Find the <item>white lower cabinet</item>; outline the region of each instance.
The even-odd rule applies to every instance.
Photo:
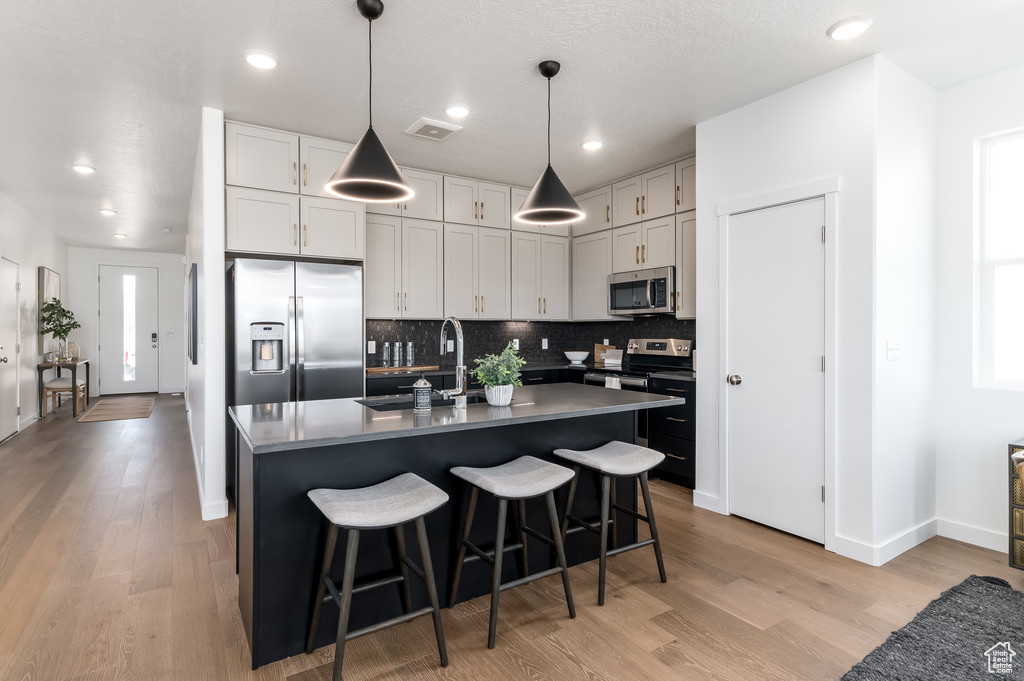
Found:
[[[569,244],[567,238],[534,233],[512,231],[512,280],[513,284],[512,317],[518,320],[569,320]]]
[[[372,318],[443,319],[443,229],[441,223],[372,214],[366,220],[365,298],[365,317]]]
[[[364,256],[365,211],[363,203],[334,199],[307,197],[303,196],[300,200],[301,226],[300,253],[304,255],[362,260]]]
[[[509,319],[511,315],[511,234],[508,230],[459,225],[444,225],[444,315],[472,319]]]
[[[608,314],[608,296],[609,292],[608,277],[612,272],[612,230],[607,230],[572,238],[572,320],[577,321],[612,320],[623,318]]]
[[[229,186],[226,190],[226,224],[225,245],[227,251],[287,254],[299,254],[299,195]]]
[[[695,288],[696,278],[696,218],[694,212],[676,215],[676,288],[675,301],[676,319],[694,319],[696,315],[696,292]]]

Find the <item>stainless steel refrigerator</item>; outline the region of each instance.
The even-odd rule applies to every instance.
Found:
[[[363,396],[364,382],[362,299],[362,268],[357,265],[312,263],[271,260],[236,259],[227,272],[228,362],[228,406]]]

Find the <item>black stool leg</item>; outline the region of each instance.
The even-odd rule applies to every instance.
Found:
[[[440,659],[442,666],[448,666],[448,659],[434,574],[425,527],[424,517],[416,518],[415,524],[417,539],[420,551],[425,581],[431,606],[433,610],[432,614]]]
[[[561,573],[569,614],[571,618],[576,618],[574,603],[564,550],[564,546],[562,541],[555,504],[553,492],[549,491],[545,496],[551,525],[552,533],[558,564],[561,569]]]
[[[351,604],[352,593],[356,566],[360,530],[348,529],[347,534],[347,542],[342,587],[340,595],[341,599],[332,681],[342,681],[342,670]]]
[[[570,483],[565,509],[561,525],[561,537],[563,544],[565,543],[569,522],[569,514],[571,513],[581,469],[581,466],[574,466],[573,471],[574,475]]]
[[[654,516],[648,485],[648,473],[645,471],[639,475],[640,484],[648,519],[649,527],[654,544],[655,553],[659,571],[660,579],[662,583],[668,582],[663,561],[662,553]]]
[[[616,480],[613,478],[610,485],[610,494],[609,517],[611,540],[611,546],[613,549],[618,548],[618,526],[615,506],[616,504]]]
[[[598,605],[604,605],[606,577],[606,570],[608,543],[608,526],[610,497],[611,477],[607,475],[601,475],[601,496],[600,541],[599,568],[599,584]]]
[[[496,541],[494,551],[494,560],[492,578],[492,588],[488,640],[488,649],[494,649],[496,641],[496,628],[501,581],[502,561],[504,549],[504,538],[506,526],[506,519],[508,500],[500,497],[499,501],[497,522]]]
[[[411,592],[410,588],[408,567],[405,562],[406,554],[404,527],[403,525],[398,525],[392,528],[393,544],[395,551],[395,561],[402,577],[402,582],[400,586],[400,595],[402,600],[403,610],[406,614],[412,611],[411,602]]]
[[[325,579],[330,579],[329,575],[334,556],[339,527],[331,524],[328,531],[318,586],[305,650],[307,654],[313,652],[315,640],[318,630],[323,602],[326,592],[326,586]]]
[[[467,510],[459,548],[455,563],[455,569],[452,581],[449,600],[448,607],[453,607],[456,601],[457,593],[467,549],[466,547],[470,534],[479,492],[478,488],[474,486],[471,488],[467,506]]]
[[[526,520],[526,509],[525,500],[518,500],[517,507],[516,518],[519,541],[522,546],[520,553],[520,563],[521,577],[526,577],[529,573],[528,564],[527,537],[525,532]]]

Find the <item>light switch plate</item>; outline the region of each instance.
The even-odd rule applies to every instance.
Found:
[[[609,340],[608,338],[604,338],[603,341],[603,345],[609,345]]]
[[[519,343],[519,339],[513,339],[512,344],[513,342],[513,347],[518,351],[520,347]]]
[[[901,358],[901,348],[899,342],[893,341],[886,341],[886,361],[899,361]]]
[[[376,342],[370,339],[367,343],[367,354],[375,354],[376,348]]]
[[[547,350],[548,348],[548,339],[543,337],[542,342],[542,348],[540,349]]]
[[[453,352],[455,348],[455,341],[453,340],[447,340],[446,343],[446,352]]]

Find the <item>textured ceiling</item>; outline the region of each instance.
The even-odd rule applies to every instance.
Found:
[[[385,14],[375,25],[375,129],[400,164],[530,186],[543,168],[545,87],[535,65],[546,57],[562,61],[562,73],[553,80],[553,164],[571,191],[589,188],[694,151],[695,123],[870,54],[880,53],[938,88],[1024,62],[1024,43],[1017,34],[1024,23],[1024,4],[1019,0],[889,0],[645,0],[638,2],[540,0],[386,0]],[[297,0],[106,0],[2,0],[0,18],[0,189],[70,244],[182,252],[201,106],[223,109],[228,118],[354,142],[366,127],[366,26],[351,1]],[[443,119],[446,104],[463,101],[472,109],[464,130],[439,143],[407,136],[402,131],[421,116]],[[824,37],[827,26],[854,13],[875,16],[873,30],[858,39],[840,44]],[[247,66],[241,55],[248,48],[263,48],[281,57],[279,68],[262,73]],[[69,169],[78,160],[98,167],[96,175],[82,178]],[[606,141],[598,153],[583,152],[578,143],[591,136]],[[105,204],[120,211],[113,219],[98,215]],[[122,243],[110,238],[117,229],[130,234]]]

